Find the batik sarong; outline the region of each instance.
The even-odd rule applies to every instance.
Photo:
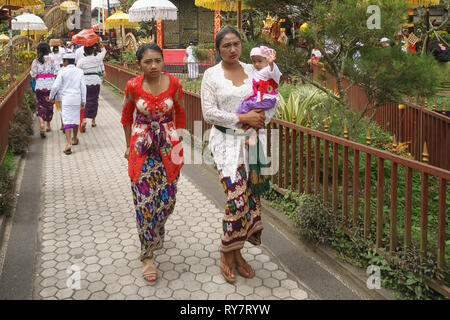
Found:
[[[51,122],[53,115],[53,104],[49,101],[50,91],[46,89],[37,89],[36,92],[37,114],[37,116],[41,118],[45,121],[47,122]]]
[[[260,198],[254,195],[248,182],[245,165],[243,164],[238,167],[236,174],[236,179],[235,183],[231,183],[230,177],[222,177],[222,171],[219,171],[220,180],[224,188],[227,199],[225,214],[223,218],[223,234],[221,240],[221,251],[228,252],[239,249],[242,249],[246,241],[256,245],[261,244],[261,235],[263,228],[261,220],[261,205]]]
[[[142,172],[137,183],[131,180],[131,186],[136,212],[137,229],[138,229],[141,248],[140,260],[147,258],[152,257],[154,251],[162,248],[165,234],[165,224],[168,217],[174,210],[176,199],[177,183],[179,176],[169,183],[167,181],[165,168],[160,155],[153,158],[148,155],[142,168]]]
[[[100,88],[100,85],[87,85],[86,88],[87,88],[86,95],[86,102],[85,109],[84,118],[89,118],[91,119],[96,118],[98,110],[98,104]]]

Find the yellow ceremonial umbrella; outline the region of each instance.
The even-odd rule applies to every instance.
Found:
[[[195,0],[195,5],[198,6],[210,9],[215,11],[219,10],[228,11],[237,11],[237,15],[238,29],[241,30],[242,28],[242,14],[241,10],[246,9],[252,8],[244,4],[242,0]]]
[[[440,4],[440,0],[406,0],[406,3],[410,4],[414,7],[426,7],[430,6],[439,5]]]
[[[235,0],[195,0],[195,5],[213,10],[234,11],[238,10],[238,6],[240,2],[241,4],[241,9],[250,9],[252,8],[248,6],[243,3],[243,1]]]
[[[122,27],[127,28],[127,27],[131,28],[138,27],[138,22],[130,22],[129,20],[129,16],[128,14],[121,11],[118,11],[112,15],[105,20],[105,25],[107,29],[120,28]]]
[[[0,42],[8,42],[10,38],[6,35],[2,34],[0,36]]]
[[[0,0],[0,6],[17,6],[35,10],[41,10],[44,5],[44,2],[40,0]],[[11,82],[12,82],[14,78],[13,71],[13,57],[12,34],[12,30],[11,19],[9,22],[9,41],[10,47],[9,45],[10,50],[9,54],[10,66],[10,78]],[[9,14],[11,15],[11,10],[9,10]]]
[[[71,1],[65,1],[61,3],[59,7],[60,7],[60,10],[67,11],[73,11],[78,9],[79,8],[79,4],[77,2]]]
[[[134,28],[139,26],[139,22],[130,22],[129,20],[129,16],[128,14],[121,11],[118,11],[112,15],[105,20],[105,27],[108,29],[119,29],[121,34],[122,43],[121,50],[121,61],[122,59],[122,54],[124,45],[125,35],[124,28]]]
[[[44,5],[43,1],[39,0],[0,0],[0,6],[8,6],[6,5],[24,7],[28,9],[34,9],[38,10],[42,8]]]

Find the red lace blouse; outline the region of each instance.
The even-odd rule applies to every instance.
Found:
[[[184,163],[183,153],[176,129],[185,126],[185,112],[183,108],[179,103],[183,97],[183,93],[181,84],[177,78],[166,72],[170,79],[170,84],[167,90],[156,96],[143,90],[142,83],[144,75],[130,79],[127,83],[124,93],[124,98],[121,122],[124,126],[132,126],[128,167],[128,173],[130,178],[137,183],[147,154],[140,154],[137,150],[137,142],[144,137],[148,124],[138,123],[133,119],[134,111],[145,116],[160,116],[170,114],[174,114],[174,120],[161,124],[164,128],[166,133],[167,142],[170,142],[171,148],[161,147],[160,154],[166,170],[168,183],[173,181],[178,175]]]

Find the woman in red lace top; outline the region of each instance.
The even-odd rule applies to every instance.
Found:
[[[185,114],[182,102],[183,94],[181,84],[177,78],[162,70],[164,65],[162,49],[153,42],[140,46],[136,54],[138,63],[143,72],[141,76],[129,80],[125,89],[121,123],[123,124],[127,145],[125,156],[128,160],[128,169],[136,212],[137,227],[141,244],[141,252],[140,259],[143,264],[143,276],[146,281],[155,282],[157,273],[153,259],[153,251],[162,248],[165,234],[164,226],[168,216],[172,213],[175,206],[177,186],[180,170],[184,163],[182,150],[176,129],[185,126]],[[133,120],[133,115],[136,110],[136,116]]]

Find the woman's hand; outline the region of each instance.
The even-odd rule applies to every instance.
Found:
[[[265,116],[263,110],[259,109],[256,109],[252,110],[246,114],[242,114],[238,115],[240,123],[247,124],[251,127],[256,128],[261,128],[264,126]]]
[[[127,159],[128,161],[129,157],[130,147],[127,147],[127,148],[124,155],[125,159]]]

